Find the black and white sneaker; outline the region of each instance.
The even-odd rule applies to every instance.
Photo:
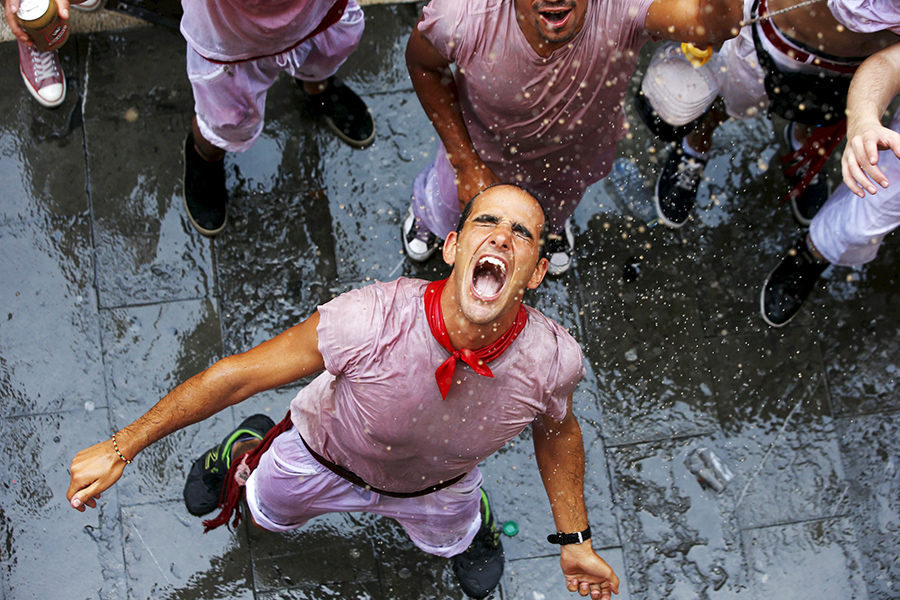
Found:
[[[486,493],[481,489],[481,502],[482,524],[471,544],[464,552],[452,558],[453,568],[461,587],[468,597],[478,599],[485,598],[491,594],[500,582],[504,569],[505,556],[500,538],[501,531],[497,526]]]
[[[764,283],[760,298],[760,308],[762,317],[768,325],[775,327],[782,327],[792,320],[814,287],[817,280],[830,263],[818,259],[808,250],[805,234],[788,252],[782,260],[768,276]]]
[[[680,228],[686,223],[696,202],[696,198],[700,183],[707,163],[707,159],[688,155],[681,147],[676,147],[670,152],[656,183],[656,192],[654,198],[655,207],[660,221],[670,228]]]
[[[193,134],[190,130],[185,140],[184,155],[183,198],[187,214],[192,225],[203,235],[209,237],[215,236],[223,230],[226,224],[228,199],[224,166],[224,160],[206,161],[196,150]]]
[[[410,260],[417,262],[423,262],[429,259],[439,247],[438,238],[419,222],[414,215],[412,207],[410,207],[402,225],[402,236],[404,249]]]
[[[798,194],[790,193],[792,212],[795,219],[801,226],[808,227],[812,220],[828,199],[831,191],[827,177],[824,172],[820,172],[812,178],[805,189]],[[808,167],[802,167],[792,175],[785,175],[791,189],[798,185],[806,173]],[[794,122],[787,124],[784,131],[785,143],[789,149],[794,150],[792,142]]]
[[[330,77],[326,88],[322,93],[313,95],[308,94],[310,111],[323,119],[326,124],[342,141],[355,148],[360,149],[365,148],[372,144],[375,138],[375,125],[371,111],[359,95],[335,77]],[[302,87],[302,81],[298,79],[297,83]]]
[[[566,219],[562,233],[549,235],[543,252],[544,256],[548,259],[549,265],[547,273],[552,276],[558,276],[563,274],[569,270],[572,262],[574,251],[574,236],[571,227],[570,219]]]

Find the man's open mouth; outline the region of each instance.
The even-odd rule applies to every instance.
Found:
[[[503,289],[507,279],[507,266],[505,262],[496,257],[490,256],[484,256],[478,260],[473,271],[472,280],[472,289],[475,296],[480,300],[485,301],[489,301],[498,297]]]
[[[572,12],[572,9],[568,7],[560,7],[558,8],[549,8],[541,9],[538,11],[542,19],[552,28],[559,28],[565,25]]]

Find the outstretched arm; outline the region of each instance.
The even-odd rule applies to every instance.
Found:
[[[737,35],[743,15],[743,2],[739,0],[655,0],[649,8],[645,23],[645,30],[657,37],[682,42],[691,42],[697,44],[718,44]]]
[[[418,27],[414,27],[406,48],[406,62],[415,91],[428,117],[434,126],[448,154],[449,161],[456,171],[459,203],[461,210],[472,197],[490,185],[499,182],[496,176],[483,162],[475,149],[463,119],[458,100],[458,90],[450,68],[450,62],[441,55],[431,42],[419,32]]]
[[[324,360],[318,349],[317,326],[320,317],[317,312],[302,323],[244,353],[225,358],[176,387],[145,414],[116,434],[117,447],[124,457],[132,459],[143,449],[171,433],[207,418],[262,391],[287,384],[324,369]],[[67,496],[73,508],[84,512],[84,506],[95,507],[97,498],[120,478],[126,464],[116,453],[112,440],[106,440],[79,452],[72,462]]]
[[[872,55],[862,63],[854,75],[849,89],[847,103],[847,144],[841,160],[843,180],[850,190],[860,197],[865,197],[864,190],[874,195],[877,189],[869,177],[886,189],[890,182],[877,165],[880,150],[890,149],[900,159],[900,134],[882,125],[881,118],[891,101],[900,91],[900,42]]]
[[[532,426],[536,459],[545,489],[548,495],[557,531],[571,533],[583,531],[589,525],[585,506],[583,489],[585,458],[582,436],[580,427],[572,412],[572,398],[570,395],[567,414],[561,422],[546,416],[538,417]],[[610,600],[612,593],[618,594],[619,579],[608,564],[593,551],[591,540],[578,544],[569,544],[561,546],[561,566],[565,576],[567,589],[586,597],[589,593],[593,600]]]

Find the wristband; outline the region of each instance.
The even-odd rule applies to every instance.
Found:
[[[589,525],[584,531],[572,533],[566,533],[560,532],[553,534],[547,536],[547,541],[552,544],[566,545],[571,544],[579,544],[591,538],[591,530]]]
[[[112,436],[112,440],[114,447],[114,449],[119,458],[127,464],[132,464],[133,460],[127,458],[122,454],[117,445],[115,434]]]

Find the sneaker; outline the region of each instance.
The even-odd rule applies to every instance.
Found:
[[[571,265],[574,252],[574,236],[571,227],[570,219],[566,219],[562,233],[549,234],[543,254],[547,257],[549,264],[547,273],[552,276],[558,276],[563,274],[568,271]]]
[[[814,177],[800,194],[790,194],[791,205],[793,214],[797,222],[804,227],[808,227],[814,217],[826,202],[830,195],[830,185],[824,172],[820,172]],[[799,168],[795,174],[786,176],[791,189],[801,182],[809,166]],[[794,123],[792,122],[786,125],[784,132],[785,143],[789,149],[793,150],[793,145],[791,141],[793,137],[792,131]]]
[[[231,465],[232,447],[236,442],[251,439],[261,440],[269,430],[275,426],[274,422],[266,415],[258,414],[246,419],[218,445],[206,452],[194,462],[186,480],[183,495],[188,511],[194,516],[202,516],[211,512],[217,508],[224,485],[224,479]]]
[[[332,76],[328,81],[328,86],[322,94],[308,95],[310,107],[313,113],[323,118],[326,124],[342,141],[355,148],[361,149],[370,145],[375,140],[375,125],[371,112],[363,100],[347,86]],[[302,81],[297,80],[298,84],[302,85]]]
[[[183,191],[184,204],[191,223],[204,236],[215,236],[223,230],[226,224],[228,199],[225,179],[224,160],[210,162],[201,157],[195,147],[193,133],[189,132],[185,141]]]
[[[814,287],[817,280],[830,263],[816,259],[808,249],[805,236],[803,236],[768,276],[763,286],[760,298],[761,314],[766,323],[774,327],[781,327],[787,324],[798,312],[802,304]]]
[[[697,194],[707,160],[691,156],[684,152],[682,148],[676,147],[670,153],[657,180],[654,201],[659,220],[671,228],[680,228],[686,223],[696,201]]]
[[[32,46],[30,47],[18,40],[20,67],[20,72],[28,90],[37,101],[46,108],[55,108],[64,102],[66,91],[66,83],[60,60],[57,51],[43,52]]]
[[[431,232],[426,228],[415,218],[412,207],[410,206],[402,227],[402,236],[404,249],[409,259],[418,262],[423,262],[429,259],[439,247],[437,236]]]
[[[504,569],[504,553],[500,537],[500,530],[496,525],[486,493],[481,489],[481,502],[482,524],[471,544],[464,552],[452,558],[454,571],[463,590],[469,597],[478,599],[488,597],[499,583]]]
[[[100,9],[103,3],[103,0],[86,0],[79,4],[70,4],[71,8],[81,11],[86,12],[92,12]]]

